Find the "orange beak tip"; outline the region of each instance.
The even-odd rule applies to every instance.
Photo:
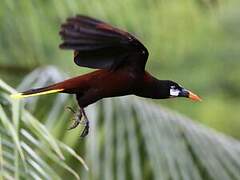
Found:
[[[202,100],[199,96],[191,92],[189,92],[189,98],[194,101],[198,101],[201,102]]]
[[[194,101],[202,102],[202,100],[199,96],[198,98],[193,100]]]

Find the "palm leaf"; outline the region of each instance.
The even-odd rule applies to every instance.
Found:
[[[87,158],[90,168],[90,179],[113,179],[117,177],[120,179],[151,179],[194,179],[198,180],[203,179],[214,179],[218,180],[235,179],[240,179],[240,158],[238,156],[240,152],[240,143],[233,139],[196,123],[185,117],[162,107],[157,106],[150,102],[147,102],[135,97],[129,97],[127,98],[117,98],[104,100],[100,107],[93,106],[89,107],[88,112],[91,116],[91,129],[88,141],[86,146]]]
[[[6,92],[1,92],[1,102],[5,102],[0,104],[0,113],[1,151],[1,168],[2,172],[1,175],[5,180],[10,178],[15,179],[25,178],[44,179],[61,179],[60,169],[67,171],[77,179],[80,178],[78,173],[66,163],[64,155],[65,154],[72,156],[87,169],[87,166],[81,157],[75,153],[75,151],[52,136],[45,126],[23,107],[21,106],[19,101],[14,101],[10,99]],[[17,92],[1,80],[0,81],[0,89],[8,92],[9,93]],[[56,168],[54,168],[49,164],[54,164]]]

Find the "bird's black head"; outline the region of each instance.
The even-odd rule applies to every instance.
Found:
[[[201,101],[201,98],[195,94],[188,90],[184,88],[180,85],[175,82],[171,81],[165,81],[165,87],[167,88],[168,96],[169,98],[180,97],[184,97],[189,98],[195,101]]]

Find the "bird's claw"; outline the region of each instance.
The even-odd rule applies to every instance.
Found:
[[[74,120],[73,124],[66,130],[70,130],[75,128],[81,123],[81,119],[77,118],[76,120],[74,117],[73,121]]]
[[[64,108],[66,109],[73,113],[74,114],[76,114],[76,112],[72,107],[68,106]]]
[[[82,110],[81,108],[79,112],[77,112],[71,107],[67,106],[66,109],[67,109],[74,114],[74,119],[73,117],[74,122],[73,123],[68,129],[69,130],[76,128],[79,124],[83,126],[84,127],[81,133],[80,137],[82,137],[82,138],[88,135],[89,131],[89,121],[83,109]],[[83,120],[82,117],[82,116],[84,116]]]
[[[74,114],[73,120],[74,120],[73,124],[67,129],[70,130],[76,128],[81,122],[82,116],[82,112],[81,111],[77,112],[71,107],[67,106],[66,109],[67,109]]]
[[[81,137],[83,138],[88,135],[89,131],[89,121],[87,120],[85,120],[84,124],[84,128],[80,136]]]

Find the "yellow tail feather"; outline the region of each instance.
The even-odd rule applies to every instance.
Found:
[[[55,90],[50,90],[42,92],[30,94],[24,95],[24,93],[18,93],[10,95],[11,98],[18,99],[22,98],[35,96],[48,94],[53,93],[55,93],[63,91],[65,89],[53,89]]]

